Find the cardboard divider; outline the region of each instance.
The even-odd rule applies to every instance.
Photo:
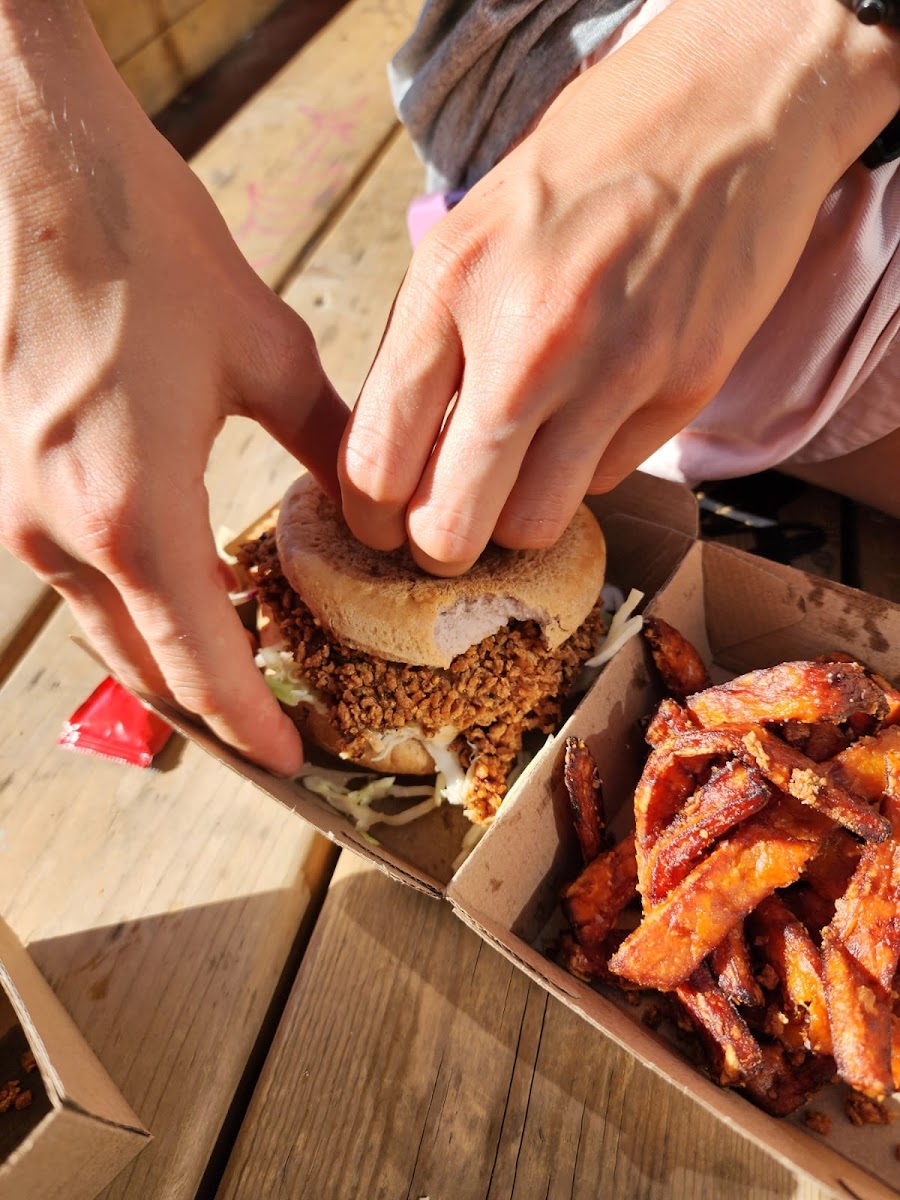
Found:
[[[809,1106],[831,1117],[831,1133],[818,1136],[802,1123],[802,1112],[781,1120],[765,1114],[737,1092],[719,1088],[691,1062],[690,1050],[665,1034],[650,1031],[617,989],[591,988],[551,960],[553,938],[559,930],[559,890],[581,870],[562,777],[564,737],[583,737],[597,760],[610,827],[616,837],[632,826],[633,791],[646,753],[642,723],[662,694],[643,638],[629,643],[612,661],[534,769],[527,788],[515,789],[481,844],[456,875],[446,893],[458,915],[547,990],[703,1106],[790,1166],[843,1196],[882,1200],[900,1190],[897,1131],[889,1125],[854,1127],[843,1113],[846,1086],[832,1085],[813,1095]],[[648,608],[680,629],[702,651],[715,674],[723,677],[786,660],[803,658],[846,649],[889,677],[897,674],[896,646],[900,645],[900,607],[720,545],[695,543]]]
[[[31,1094],[31,1103],[19,1110],[13,1108],[0,1114],[0,1195],[26,1197],[30,1200],[91,1200],[149,1143],[149,1134],[119,1093],[24,948],[7,925],[0,920],[0,1088],[12,1079]],[[23,1065],[23,1054],[30,1049],[35,1065],[28,1071]]]

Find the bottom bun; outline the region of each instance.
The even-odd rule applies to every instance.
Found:
[[[345,742],[336,727],[326,714],[306,703],[301,703],[287,710],[297,726],[303,739],[314,743],[323,750],[359,767],[386,774],[419,775],[434,775],[436,771],[434,759],[418,737],[412,734],[406,739],[393,741],[388,748],[378,750],[377,743],[369,750],[350,757],[344,753]]]

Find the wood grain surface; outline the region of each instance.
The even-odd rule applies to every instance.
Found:
[[[403,889],[344,853],[336,872],[218,1195],[218,1200],[359,1200],[534,1200],[537,1196],[574,1200],[707,1200],[820,1200],[822,1194],[729,1130],[548,996],[458,921],[446,904]]]
[[[418,6],[415,0],[356,0],[341,11],[192,161],[196,172],[212,194],[251,265],[272,287],[278,287],[315,235],[322,221],[344,201],[372,158],[394,129],[396,121],[386,78],[386,62],[411,28]]]
[[[65,719],[100,679],[100,668],[70,640],[74,627],[67,609],[60,609],[12,674],[0,694],[0,910],[29,949],[113,1079],[155,1138],[151,1145],[108,1191],[109,1198],[193,1198],[284,971],[293,967],[304,922],[327,883],[334,857],[332,847],[302,822],[196,748],[173,739],[152,771],[129,767],[58,749],[55,741]]]

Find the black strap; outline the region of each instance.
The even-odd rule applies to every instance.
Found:
[[[874,169],[900,157],[900,113],[898,113],[861,156],[861,160],[865,166]]]

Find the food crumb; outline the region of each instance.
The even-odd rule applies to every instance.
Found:
[[[811,1130],[824,1136],[830,1135],[832,1124],[832,1118],[827,1114],[819,1110],[808,1110],[804,1117],[804,1122]]]
[[[824,785],[824,780],[812,770],[807,770],[794,769],[791,773],[788,785],[788,792],[803,803],[808,804],[814,803],[817,795]]]
[[[846,1115],[852,1124],[859,1126],[870,1124],[878,1124],[883,1125],[892,1123],[896,1116],[884,1104],[868,1097],[857,1091],[852,1091],[848,1097],[845,1106]]]
[[[22,1053],[20,1060],[20,1064],[24,1073],[29,1074],[36,1069],[36,1063],[33,1052],[29,1048]]]
[[[623,992],[623,998],[626,1003],[634,1007],[640,1005],[641,1001],[640,994],[636,991],[629,991],[631,990]]]
[[[764,770],[770,765],[770,759],[768,755],[765,751],[757,734],[751,731],[743,737],[742,741],[761,768]]]
[[[642,1021],[648,1028],[655,1029],[662,1023],[664,1016],[662,1008],[658,1005],[650,1005],[644,1012],[642,1016]]]
[[[6,1113],[14,1104],[21,1091],[19,1080],[12,1079],[6,1082],[0,1089],[0,1113]]]
[[[28,1088],[19,1094],[16,1098],[14,1104],[15,1109],[20,1111],[30,1106],[33,1099],[32,1093]]]

